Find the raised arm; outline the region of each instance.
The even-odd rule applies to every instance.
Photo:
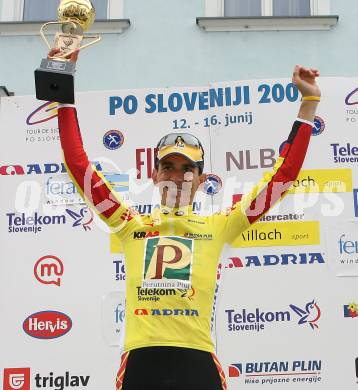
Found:
[[[90,163],[87,155],[84,149],[79,125],[77,115],[76,108],[71,105],[60,105],[58,111],[58,120],[60,132],[60,139],[65,162],[68,172],[80,193],[87,203],[93,206],[98,215],[110,226],[116,228],[122,226],[124,222],[131,220],[135,214],[133,210],[125,205],[125,204],[113,190],[111,186],[101,173]],[[71,56],[71,61],[77,61],[78,51]],[[54,55],[57,50],[52,50],[48,55]]]
[[[247,228],[259,219],[285,195],[298,175],[303,163],[309,143],[312,131],[314,117],[320,98],[321,92],[316,82],[316,78],[319,74],[318,70],[305,68],[297,65],[294,69],[292,80],[302,94],[302,100],[297,118],[293,124],[292,129],[271,172],[266,174],[255,187],[230,209],[219,214],[219,218],[224,216],[224,222],[217,225],[222,227],[225,231],[226,242],[231,243]]]
[[[302,96],[302,100],[298,115],[287,140],[283,148],[271,173],[266,175],[250,193],[244,196],[241,202],[241,210],[244,210],[250,224],[261,218],[278,200],[282,198],[298,175],[303,163],[306,154],[310,139],[316,110],[320,100],[321,92],[319,87],[316,82],[316,78],[319,74],[318,70],[306,68],[296,65],[294,69],[292,80],[299,90]]]

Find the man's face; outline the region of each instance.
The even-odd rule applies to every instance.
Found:
[[[186,206],[192,203],[196,192],[200,184],[204,182],[206,178],[206,174],[199,175],[199,168],[195,166],[190,160],[181,155],[172,155],[164,158],[160,161],[158,169],[153,171],[153,181],[156,186],[158,186],[161,194],[161,203],[169,207],[175,207]]]

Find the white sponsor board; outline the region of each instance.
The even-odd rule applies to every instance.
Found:
[[[354,260],[357,256],[358,227],[354,219],[358,217],[358,189],[357,95],[358,78],[321,78],[322,97],[303,171],[295,186],[308,193],[291,193],[259,223],[270,227],[264,246],[259,231],[247,234],[245,247],[226,248],[222,255],[221,294],[218,300],[216,328],[217,351],[231,390],[242,388],[304,389],[308,386],[318,389],[342,388],[348,390],[357,388],[355,362],[358,352],[354,342],[358,320],[357,263],[342,264],[341,259]],[[123,334],[124,302],[123,290],[125,281],[124,260],[115,244],[110,245],[109,232],[101,221],[80,201],[63,164],[58,131],[56,105],[37,101],[32,96],[1,99],[0,188],[1,194],[0,233],[1,249],[0,302],[3,324],[0,341],[2,347],[1,368],[31,367],[31,379],[34,389],[43,385],[43,378],[82,378],[88,389],[113,389],[120,360],[119,336]],[[149,212],[159,204],[159,196],[151,181],[154,151],[157,141],[168,132],[190,132],[200,139],[205,150],[205,171],[212,174],[206,190],[198,193],[195,209],[204,214],[228,206],[251,188],[272,166],[278,157],[280,145],[287,139],[300,104],[298,93],[287,78],[274,80],[249,80],[212,84],[200,87],[109,91],[81,93],[76,96],[79,120],[86,151],[99,170],[110,175],[120,194],[142,212]],[[30,337],[23,329],[23,322],[34,313],[50,316],[50,311],[63,313],[73,321],[71,331],[52,339]],[[40,283],[34,274],[35,263],[44,256],[53,256],[64,260],[65,271],[61,276],[61,283]],[[22,373],[13,372],[12,386],[20,386]],[[42,280],[59,280],[57,275],[43,275]],[[46,272],[55,272],[49,265]]]

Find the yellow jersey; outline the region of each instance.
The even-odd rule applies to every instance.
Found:
[[[96,212],[113,230],[116,238],[120,243],[125,256],[126,278],[126,305],[124,351],[151,346],[176,346],[214,352],[214,343],[212,338],[218,283],[217,275],[221,252],[225,243],[230,244],[265,213],[278,200],[285,194],[298,174],[304,159],[312,130],[312,124],[296,121],[285,145],[271,173],[265,175],[255,188],[231,208],[210,216],[201,216],[193,213],[190,206],[178,209],[170,209],[164,206],[149,215],[140,215],[120,199],[100,172],[91,165],[83,148],[75,107],[62,105],[59,109],[59,124],[61,141],[66,167],[79,191]]]

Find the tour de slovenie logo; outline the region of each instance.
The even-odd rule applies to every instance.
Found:
[[[46,122],[58,116],[58,103],[54,102],[46,102],[38,107],[31,113],[29,115],[26,120],[26,124],[29,125],[34,125]]]
[[[348,105],[354,105],[358,104],[358,88],[356,88],[347,95],[345,100],[345,104]]]
[[[145,249],[142,288],[166,288],[191,289],[191,270],[193,258],[193,240],[181,237],[173,237],[164,236],[160,237],[152,237],[147,239]]]

